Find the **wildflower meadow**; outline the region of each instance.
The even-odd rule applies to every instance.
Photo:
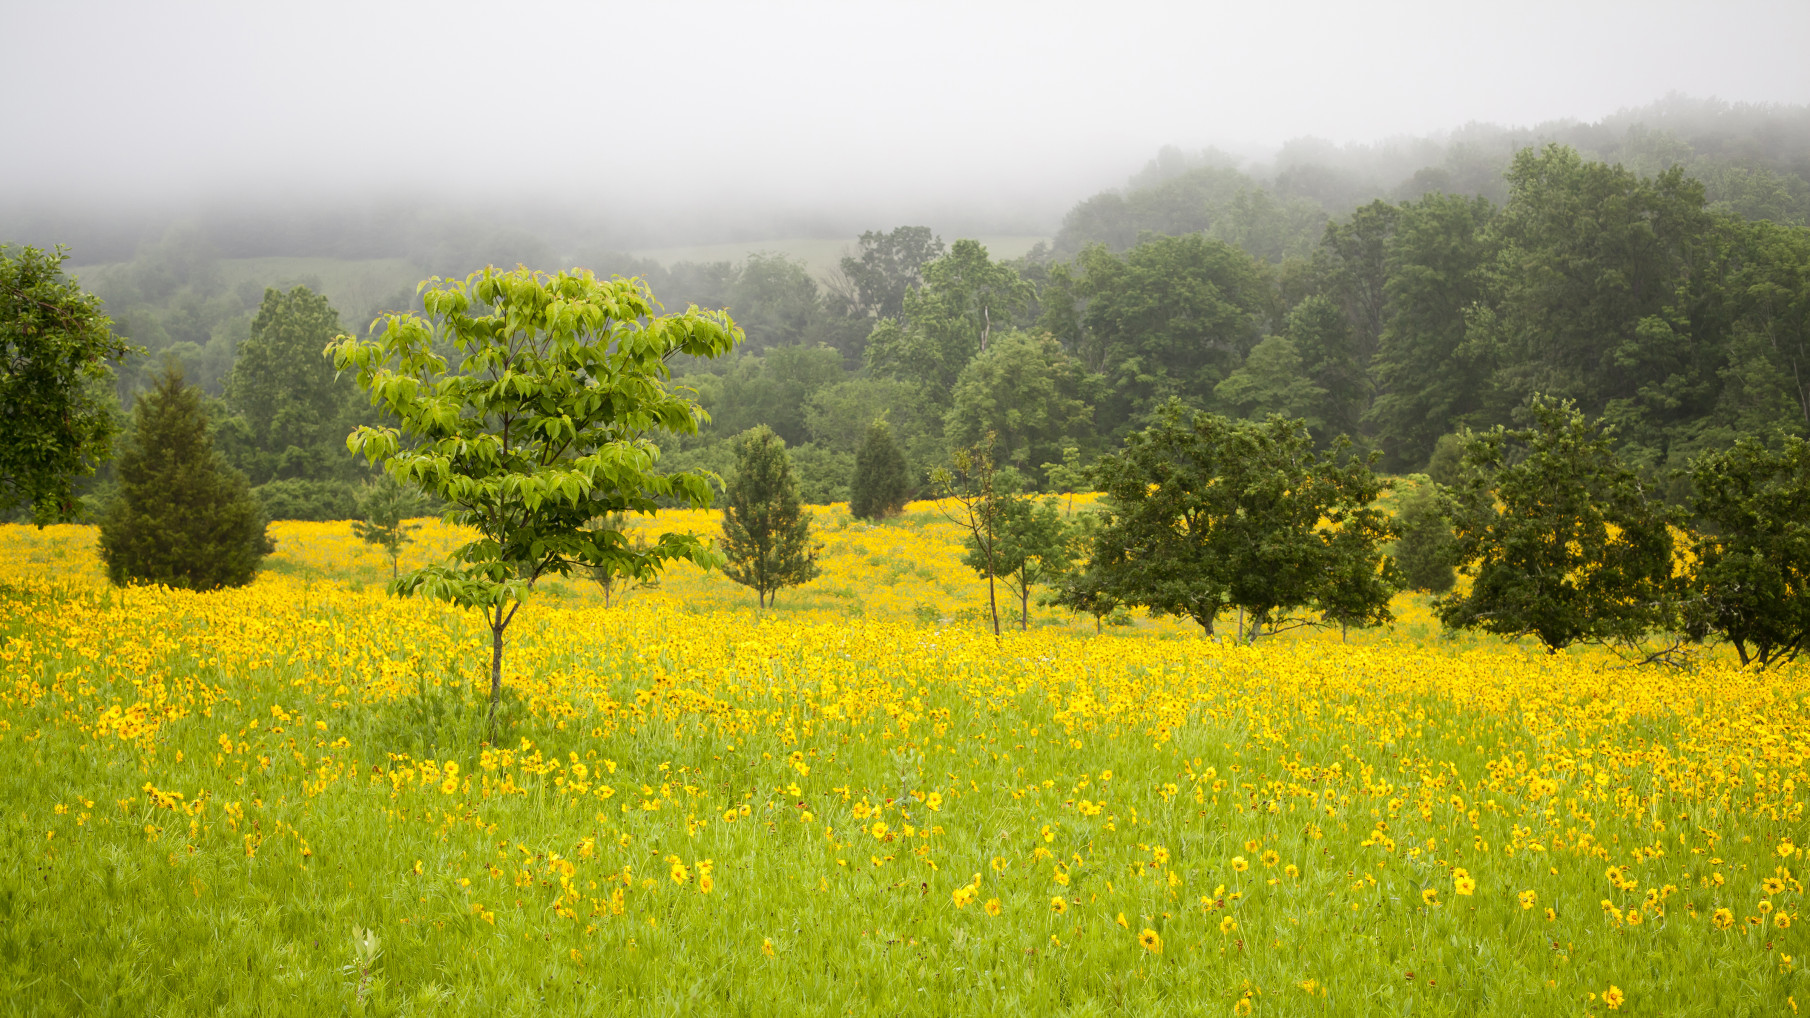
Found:
[[[985,584],[960,565],[957,532],[926,502],[879,526],[852,521],[842,506],[814,508],[824,575],[756,612],[753,593],[686,563],[608,603],[579,575],[543,582],[510,629],[499,734],[486,738],[488,634],[474,614],[384,593],[391,563],[340,524],[275,523],[277,551],[253,585],[206,594],[106,584],[88,527],[0,529],[0,986],[0,1010],[18,1014],[1257,1015],[1789,1015],[1806,1006],[1804,889],[1810,702],[1802,667],[1746,671],[1714,652],[1683,668],[1632,667],[1608,655],[1441,634],[1420,596],[1399,595],[1393,628],[1278,635],[1248,647],[1203,638],[1192,623],[1136,617],[1116,626],[1038,606],[996,639],[983,623]],[[403,553],[403,569],[444,554],[461,535],[430,521]],[[672,512],[647,526],[712,533],[714,516]]]

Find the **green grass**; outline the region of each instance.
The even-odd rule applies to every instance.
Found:
[[[1475,643],[1456,650],[1381,636],[1350,647],[1299,640],[1235,649],[1189,636],[1006,634],[869,617],[737,613],[648,601],[605,610],[583,598],[539,597],[512,624],[499,734],[488,739],[482,691],[489,643],[474,618],[318,569],[264,575],[254,587],[202,595],[43,582],[44,537],[18,527],[0,620],[0,1014],[1234,1015],[1603,1015],[1610,985],[1628,994],[1623,1014],[1779,1014],[1805,1002],[1801,872],[1775,893],[1760,882],[1803,861],[1774,847],[1806,836],[1810,708],[1802,674],[1669,673]],[[868,557],[889,577],[906,538],[888,533]],[[1708,917],[1726,906],[1737,925],[1719,931]],[[1476,876],[1476,894],[1461,895],[1457,867]]]

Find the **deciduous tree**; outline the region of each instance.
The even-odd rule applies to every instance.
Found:
[[[38,525],[73,519],[79,514],[72,481],[93,472],[96,462],[107,457],[117,427],[110,384],[111,366],[131,348],[114,334],[97,298],[84,292],[61,272],[66,253],[0,246],[0,515],[28,504]]]
[[[1150,428],[1129,437],[1123,451],[1103,457],[1095,469],[1106,517],[1095,534],[1087,570],[1065,590],[1062,602],[1076,607],[1114,601],[1194,620],[1211,636],[1218,613],[1233,606],[1250,615],[1249,638],[1302,625],[1386,621],[1388,564],[1376,546],[1390,534],[1389,525],[1372,504],[1382,488],[1364,460],[1337,460],[1343,448],[1319,456],[1302,421],[1274,417],[1258,424],[1195,411],[1171,401]]]
[[[956,381],[951,408],[945,417],[944,434],[952,446],[974,446],[989,432],[995,435],[998,458],[1036,481],[1042,463],[1059,455],[1066,444],[1093,439],[1092,406],[1086,402],[1086,377],[1050,335],[1013,331],[999,337],[988,350],[970,362]]]
[[[433,278],[422,285],[426,318],[411,314],[386,315],[383,331],[366,340],[343,336],[329,351],[339,369],[355,371],[359,383],[401,426],[362,426],[347,444],[405,484],[421,487],[449,506],[451,521],[472,527],[478,535],[441,562],[415,570],[391,584],[399,594],[423,594],[480,610],[491,633],[490,715],[493,731],[501,686],[505,630],[537,579],[548,574],[568,575],[574,567],[610,563],[618,575],[649,576],[675,557],[713,566],[716,558],[694,534],[668,534],[644,550],[635,550],[621,530],[600,522],[620,513],[652,514],[663,497],[706,508],[712,499],[708,476],[701,473],[659,473],[657,433],[695,434],[704,415],[697,405],[670,387],[668,361],[675,356],[714,357],[730,352],[741,336],[726,314],[697,311],[660,315],[646,286],[635,280],[600,280],[584,269],[554,274],[486,268],[461,281]],[[441,349],[460,358],[450,365]]]
[[[1742,439],[1733,449],[1704,456],[1693,465],[1691,511],[1701,529],[1693,547],[1695,565],[1684,615],[1690,634],[1699,639],[1715,634],[1735,647],[1742,663],[1765,667],[1790,661],[1801,652],[1810,636],[1810,442],[1789,436],[1771,448],[1755,438]]]
[[[993,436],[987,435],[979,445],[955,450],[949,466],[936,468],[931,475],[932,482],[942,496],[938,511],[965,532],[969,551],[964,560],[971,558],[980,563],[976,568],[987,581],[990,615],[994,636],[1000,636],[996,583],[999,574],[1000,528],[1005,504],[1011,496],[999,489],[1000,478],[991,454]]]
[[[1452,512],[1457,555],[1472,582],[1468,589],[1438,601],[1435,612],[1447,627],[1476,629],[1509,637],[1534,635],[1553,653],[1576,642],[1598,642],[1635,650],[1650,631],[1667,623],[1672,604],[1673,542],[1667,517],[1638,474],[1619,459],[1610,443],[1614,432],[1587,418],[1571,403],[1541,398],[1530,403],[1531,428],[1470,433],[1465,442],[1462,482],[1453,493]]]
[[[989,571],[1003,579],[1020,604],[1020,631],[1028,630],[1028,607],[1032,590],[1066,574],[1072,563],[1072,549],[1067,522],[1056,507],[1056,498],[1035,499],[1002,494],[998,509],[997,532],[990,550],[972,532],[966,539],[967,552],[961,562],[984,577]]]
[[[267,288],[247,339],[241,343],[225,388],[226,405],[245,424],[244,447],[237,458],[254,485],[277,479],[347,478],[357,468],[343,453],[345,437],[352,429],[356,390],[349,378],[340,378],[321,352],[342,333],[340,318],[325,296],[301,285],[285,292]]]

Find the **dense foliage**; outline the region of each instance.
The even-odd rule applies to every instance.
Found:
[[[0,246],[0,518],[24,506],[39,524],[75,518],[78,513],[74,481],[93,472],[97,461],[108,456],[117,424],[107,389],[112,363],[129,352],[126,343],[113,335],[98,300],[63,275],[64,253]]]
[[[1693,466],[1695,496],[1690,507],[1701,531],[1694,546],[1696,588],[1684,607],[1688,630],[1697,638],[1716,633],[1735,647],[1742,663],[1763,666],[1796,658],[1810,638],[1810,443],[1792,437],[1772,448],[1749,437],[1730,450],[1705,457]]]
[[[677,307],[732,308],[748,336],[737,357],[674,360],[673,370],[713,418],[696,433],[658,439],[673,468],[729,474],[735,435],[764,424],[786,441],[804,499],[845,501],[866,425],[884,416],[915,488],[953,451],[995,432],[994,457],[1038,487],[1050,486],[1042,467],[1071,445],[1087,463],[1148,424],[1167,399],[1239,419],[1302,418],[1320,449],[1347,435],[1391,472],[1428,471],[1439,444],[1461,430],[1520,426],[1534,394],[1565,398],[1617,427],[1621,455],[1678,503],[1690,495],[1680,476],[1694,458],[1777,426],[1810,436],[1810,146],[1797,139],[1810,111],[1800,107],[1743,107],[1674,98],[1592,124],[1556,123],[1519,131],[1472,125],[1448,138],[1344,149],[1305,140],[1284,145],[1270,166],[1168,149],[1122,188],[1079,202],[1049,243],[1006,261],[972,238],[949,241],[920,225],[863,232],[834,268],[767,252],[732,261],[658,263],[573,237],[574,260],[601,274],[637,275]],[[222,450],[258,484],[275,477],[344,485],[332,502],[347,503],[357,479],[315,439],[349,424],[333,415],[322,378],[288,379],[285,399],[257,404],[251,377],[272,372],[333,309],[294,288],[332,294],[354,325],[419,306],[407,286],[423,272],[554,261],[554,243],[519,230],[398,218],[360,225],[328,217],[308,230],[344,233],[338,253],[365,261],[293,260],[263,268],[234,256],[308,253],[304,233],[269,224],[258,237],[238,237],[222,224],[181,226],[140,245],[132,261],[84,271],[126,335],[181,361],[194,379],[232,403],[218,418]],[[124,370],[126,394],[142,384],[142,361]]]
[[[1635,646],[1649,633],[1666,628],[1675,598],[1671,514],[1645,490],[1640,476],[1614,453],[1610,433],[1570,405],[1541,398],[1532,403],[1533,426],[1471,434],[1465,442],[1465,477],[1451,504],[1456,554],[1472,584],[1440,601],[1438,612],[1445,625],[1513,636],[1534,635],[1552,652],[1582,640]]]
[[[1174,401],[1163,408],[1156,424],[1129,437],[1124,451],[1102,457],[1094,473],[1103,497],[1103,522],[1092,538],[1087,569],[1068,584],[1059,601],[1083,611],[1103,600],[1193,619],[1210,636],[1221,613],[1230,606],[1249,619],[1248,636],[1313,624],[1372,625],[1390,620],[1388,604],[1397,586],[1392,565],[1379,546],[1393,534],[1392,524],[1375,503],[1384,488],[1364,461],[1316,453],[1302,421],[1274,417],[1261,425],[1189,410]]]
[[[302,285],[285,292],[267,289],[225,382],[224,401],[232,416],[222,430],[236,462],[255,485],[275,480],[353,480],[358,464],[345,454],[345,440],[363,414],[352,379],[339,373],[321,353],[344,332],[338,314],[325,297]]]
[[[891,437],[890,429],[882,419],[869,425],[864,439],[855,459],[855,470],[850,486],[850,512],[861,519],[877,520],[898,512],[906,504],[910,491],[910,482],[904,459]]]

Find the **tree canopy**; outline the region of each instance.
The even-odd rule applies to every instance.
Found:
[[[663,498],[707,508],[713,497],[708,476],[695,472],[660,473],[655,435],[695,433],[704,417],[699,407],[669,386],[669,360],[675,356],[714,357],[731,352],[741,335],[726,314],[698,311],[659,315],[646,285],[630,280],[603,281],[584,270],[554,273],[487,268],[460,280],[429,279],[422,287],[426,315],[391,314],[372,338],[342,337],[328,352],[400,426],[362,425],[346,443],[400,482],[426,490],[448,506],[450,520],[472,527],[478,535],[441,562],[413,570],[392,583],[398,594],[423,594],[481,610],[492,633],[490,688],[492,719],[500,695],[504,631],[537,579],[550,574],[567,575],[576,567],[606,566],[614,575],[644,578],[675,557],[713,565],[716,559],[695,535],[669,534],[641,549],[608,522],[626,513],[651,514]]]
[[[113,333],[99,300],[64,275],[62,265],[68,256],[60,249],[51,254],[32,247],[0,247],[0,515],[27,505],[38,525],[77,518],[75,480],[93,473],[97,462],[109,455],[118,426],[110,391],[111,365],[131,349]]]
[[[1234,607],[1248,614],[1252,639],[1268,630],[1329,623],[1370,624],[1387,621],[1392,569],[1378,546],[1393,533],[1387,518],[1374,504],[1383,487],[1362,460],[1317,454],[1303,421],[1274,417],[1263,423],[1239,421],[1169,403],[1152,426],[1129,437],[1123,451],[1101,457],[1094,474],[1104,497],[1104,518],[1094,535],[1087,568],[1069,584],[1059,601],[1081,609],[1101,601],[1143,606],[1155,613],[1192,618],[1210,636],[1221,611]]]
[[[1663,627],[1673,602],[1673,541],[1668,510],[1657,501],[1637,472],[1616,456],[1611,430],[1586,417],[1573,403],[1541,397],[1532,403],[1533,425],[1520,429],[1497,428],[1466,437],[1462,480],[1451,502],[1456,555],[1472,584],[1440,600],[1436,610],[1443,624],[1515,637],[1533,634],[1552,652],[1581,641],[1636,647],[1650,631]]]

